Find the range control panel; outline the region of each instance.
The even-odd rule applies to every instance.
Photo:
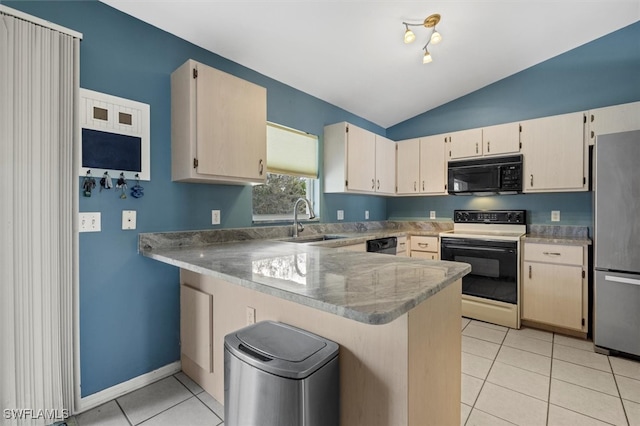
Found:
[[[509,224],[526,225],[526,210],[454,210],[454,223],[476,223],[499,224]]]

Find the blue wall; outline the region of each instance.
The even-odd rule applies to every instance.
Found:
[[[363,119],[195,46],[96,1],[0,1],[4,4],[83,33],[81,48],[81,87],[147,103],[151,105],[151,181],[141,183],[145,188],[145,198],[120,200],[116,191],[96,193],[90,198],[80,197],[80,211],[102,212],[102,232],[80,234],[80,332],[82,396],[86,396],[179,360],[179,302],[178,271],[174,268],[137,255],[137,233],[210,228],[210,209],[222,210],[222,228],[251,226],[251,191],[249,187],[172,183],[170,179],[170,73],[187,59],[192,58],[266,87],[268,95],[268,120],[322,136],[323,126],[345,120],[384,136],[385,130]],[[396,140],[631,101],[640,99],[639,44],[640,25],[630,27],[386,130],[387,136]],[[591,223],[591,194],[546,194],[480,198],[448,197],[393,198],[332,194],[321,197],[321,214],[323,221],[334,222],[337,209],[345,210],[345,221],[363,220],[365,209],[370,211],[370,221],[398,217],[428,217],[428,210],[436,210],[439,217],[450,218],[453,208],[475,208],[477,203],[492,203],[491,208],[525,208],[531,211],[530,221],[545,223],[546,210],[561,209],[563,222]],[[137,210],[137,231],[121,231],[121,210]]]
[[[268,120],[321,136],[325,125],[341,121],[348,121],[384,136],[384,129],[334,106],[202,49],[96,1],[2,1],[8,6],[83,33],[81,45],[81,87],[150,104],[151,112],[151,182],[141,182],[145,189],[144,198],[121,200],[115,190],[95,192],[91,198],[80,197],[80,211],[102,212],[102,233],[80,233],[80,336],[82,397],[86,396],[166,365],[179,359],[179,293],[177,269],[137,255],[137,236],[139,232],[149,232],[215,228],[210,222],[211,209],[221,209],[222,228],[251,226],[251,187],[173,183],[170,178],[170,73],[188,59],[194,59],[268,88],[267,111]],[[364,210],[370,210],[370,220],[386,219],[386,200],[380,197],[328,195],[321,199],[321,216],[324,221],[335,221],[337,209],[345,209],[345,221],[364,220]],[[121,210],[137,210],[137,231],[125,231],[121,228]]]
[[[547,116],[636,101],[640,100],[640,21],[629,26],[537,65],[387,129],[387,137],[398,140]],[[430,197],[390,198],[387,203],[387,213],[390,218],[429,218],[429,210],[435,210],[438,217],[451,218],[454,209],[499,208],[528,209],[528,223],[550,224],[551,210],[561,210],[561,221],[552,224],[592,226],[592,202],[591,193],[578,193],[530,194],[488,197]]]

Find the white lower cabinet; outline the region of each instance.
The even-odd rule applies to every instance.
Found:
[[[180,290],[180,327],[181,351],[182,355],[187,357],[207,372],[213,372],[213,353],[212,349],[213,339],[213,326],[212,322],[213,314],[213,297],[212,295],[186,285],[182,284]]]
[[[410,256],[416,258],[436,260],[440,260],[439,247],[439,238],[434,236],[410,236]]]
[[[522,272],[522,320],[528,320],[547,325],[586,333],[588,325],[588,294],[586,273],[587,257],[587,250],[585,246],[530,243],[524,242],[524,258]]]
[[[407,237],[397,237],[397,248],[396,255],[399,256],[408,256],[409,254],[408,244]]]

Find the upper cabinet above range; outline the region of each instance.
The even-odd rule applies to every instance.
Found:
[[[266,179],[266,89],[260,86],[192,60],[189,60],[171,74],[171,105],[172,181],[234,184],[263,183]]]
[[[449,159],[452,160],[472,158],[476,157],[500,155],[520,152],[520,146],[519,123],[515,122],[474,129],[465,130],[451,133],[448,137],[449,147]]]
[[[329,193],[349,192],[388,195],[394,195],[396,183],[396,146],[395,142],[366,130],[345,122],[341,122],[324,127],[324,192]]]

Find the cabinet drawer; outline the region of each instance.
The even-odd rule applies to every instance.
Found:
[[[439,260],[438,258],[438,254],[434,252],[429,252],[417,251],[413,250],[415,251],[411,251],[411,256],[409,257],[423,259],[435,260]]]
[[[412,251],[438,252],[438,246],[439,244],[438,237],[424,236],[411,236],[410,241],[410,247]]]
[[[573,265],[583,265],[583,246],[574,246],[547,244],[525,243],[524,248],[524,260],[527,261]]]
[[[396,254],[402,256],[402,255],[406,256],[407,254],[407,238],[405,237],[398,237],[397,240],[397,247]]]

